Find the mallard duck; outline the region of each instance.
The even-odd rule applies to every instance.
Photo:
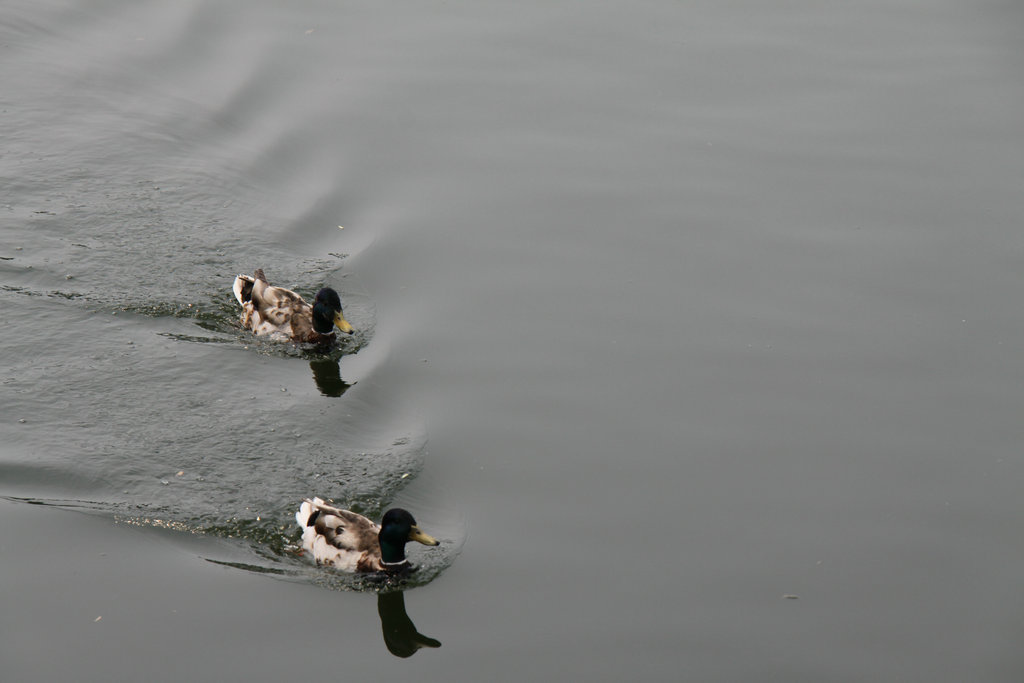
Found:
[[[330,506],[319,498],[305,500],[296,514],[296,520],[303,530],[302,547],[311,554],[318,564],[356,572],[386,572],[399,573],[411,571],[412,567],[405,555],[405,545],[409,540],[436,547],[440,542],[419,530],[411,513],[399,508],[390,509],[384,515],[380,526],[360,514]]]
[[[255,269],[254,276],[238,275],[233,283],[233,291],[243,309],[242,326],[258,335],[266,335],[279,340],[290,340],[297,343],[331,344],[335,340],[334,327],[347,334],[352,334],[354,330],[343,316],[340,298],[335,289],[325,288],[318,291],[312,307],[296,293],[287,289],[270,285],[261,269]]]

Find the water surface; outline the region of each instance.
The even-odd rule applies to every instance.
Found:
[[[1006,4],[908,3],[525,3],[216,3],[13,2],[1,20],[0,299],[10,320],[0,341],[3,609],[0,660],[5,680],[232,680],[294,677],[447,680],[1020,680],[1021,600],[1014,596],[1024,558],[1018,539],[1024,361],[1020,285],[1024,101],[1016,8]],[[401,503],[444,545],[414,551],[424,570],[400,596],[411,625],[440,646],[409,652],[409,624],[368,586],[318,569],[292,553],[294,508],[307,495],[324,495],[373,515]],[[327,358],[251,339],[237,326],[231,279],[256,267],[305,294],[334,285],[358,334]]]

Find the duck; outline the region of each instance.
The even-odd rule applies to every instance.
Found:
[[[304,499],[295,517],[298,524],[303,530],[302,547],[313,556],[317,564],[357,573],[380,572],[395,574],[409,573],[415,569],[405,555],[405,544],[412,540],[428,546],[439,546],[440,542],[419,529],[412,514],[402,508],[392,508],[385,512],[380,525],[357,513],[330,506],[322,498]]]
[[[274,340],[330,345],[335,341],[335,327],[343,333],[351,335],[355,330],[343,315],[340,297],[334,289],[326,286],[317,292],[312,306],[294,291],[270,285],[265,276],[262,268],[257,268],[252,276],[238,274],[233,285],[233,291],[243,310],[241,323],[244,329],[250,330],[258,336],[268,336]]]

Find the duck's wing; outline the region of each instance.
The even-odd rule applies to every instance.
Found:
[[[298,342],[311,342],[322,336],[314,330],[311,313],[311,309],[293,311],[289,321],[292,340]],[[332,339],[326,335],[323,335],[323,339]]]
[[[380,527],[367,518],[356,513],[326,505],[322,499],[305,500],[296,519],[305,530],[312,529],[317,536],[322,536],[328,544],[336,548],[362,553],[367,551],[378,552],[379,546],[378,536]]]
[[[261,320],[278,327],[288,324],[295,315],[307,315],[311,317],[311,307],[296,292],[280,287],[275,287],[261,279],[256,279],[253,284],[251,294],[254,310]]]
[[[320,498],[304,501],[296,515],[297,522],[303,529],[302,544],[304,549],[309,552],[318,564],[356,572],[377,571],[381,570],[379,541],[377,536],[379,527],[363,516],[326,505]]]

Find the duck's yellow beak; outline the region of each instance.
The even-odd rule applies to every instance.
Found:
[[[408,538],[411,541],[416,541],[422,544],[430,546],[436,546],[440,544],[439,541],[421,531],[417,526],[413,526],[410,531]]]
[[[337,311],[334,316],[334,324],[342,333],[351,334],[355,331],[349,322],[345,319],[340,311]]]

